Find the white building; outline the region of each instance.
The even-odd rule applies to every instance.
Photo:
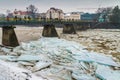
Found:
[[[27,11],[22,11],[18,10],[20,11],[15,11],[13,12],[13,16],[17,16],[19,18],[29,17],[27,16],[32,17],[30,14],[32,13]]]
[[[66,20],[81,20],[81,14],[84,14],[81,12],[73,12],[69,13],[65,13],[64,18]]]
[[[60,9],[58,9],[53,7],[49,9],[46,14],[46,18],[49,19],[64,19],[64,14],[62,10]]]

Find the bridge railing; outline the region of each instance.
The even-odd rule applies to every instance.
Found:
[[[86,22],[84,21],[85,22],[81,21],[73,21],[59,20],[33,20],[27,21],[21,20],[23,21],[0,21],[0,25],[22,25],[35,24],[45,24],[49,23],[56,24],[69,23],[74,23],[78,24],[83,23],[92,23],[87,21]]]

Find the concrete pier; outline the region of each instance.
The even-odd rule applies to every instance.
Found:
[[[2,43],[4,46],[8,46],[13,47],[19,46],[19,44],[14,30],[15,27],[11,26],[5,26],[3,27],[2,28]]]
[[[43,37],[58,37],[58,34],[56,30],[54,25],[52,24],[45,24],[44,27],[42,34]]]
[[[63,33],[66,34],[76,34],[76,31],[73,24],[64,24],[63,29]]]

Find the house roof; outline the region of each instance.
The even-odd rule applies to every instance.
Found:
[[[57,8],[51,7],[47,12],[50,10],[52,10],[56,12],[60,12],[63,13],[63,11],[62,10]]]
[[[14,14],[26,15],[31,14],[31,12],[29,11],[14,11]]]

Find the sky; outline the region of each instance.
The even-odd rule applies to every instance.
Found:
[[[21,10],[25,10],[26,8],[27,7],[31,4],[35,5],[35,7],[36,7],[40,10],[37,12],[43,13],[41,12],[45,12],[51,7],[59,8],[61,9],[65,12],[74,12],[72,11],[87,12],[93,13],[98,9],[96,8],[105,7],[113,7],[117,5],[119,5],[120,7],[120,0],[0,0],[0,13],[6,13],[7,10],[9,10],[13,11],[14,9]]]

